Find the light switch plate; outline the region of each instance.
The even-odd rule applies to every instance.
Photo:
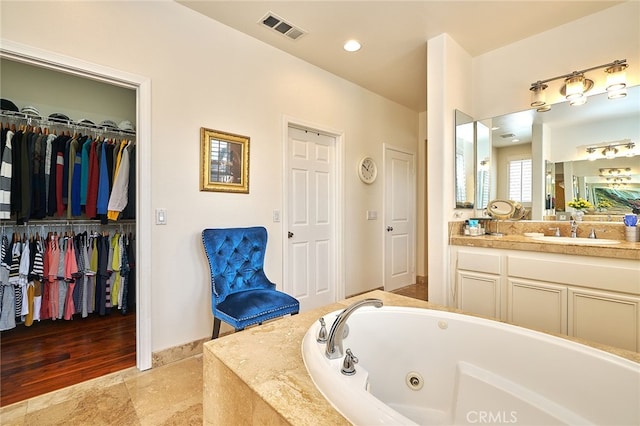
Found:
[[[156,224],[159,225],[166,225],[167,223],[167,212],[165,208],[157,208],[156,211]]]

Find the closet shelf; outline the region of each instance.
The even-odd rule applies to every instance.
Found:
[[[16,224],[14,219],[5,219],[0,221],[0,226],[20,227],[24,227],[46,225],[67,226],[86,225],[115,226],[122,225],[129,225],[136,224],[136,219],[124,219],[116,221],[110,221],[106,224],[102,223],[100,219],[36,219],[26,222],[23,224]]]
[[[111,134],[132,136],[136,136],[136,132],[122,129],[84,123],[80,124],[69,120],[52,120],[23,113],[4,110],[0,112],[0,116],[12,120],[16,120],[25,121],[27,125],[33,125],[35,123],[41,126],[46,126],[53,127],[57,126],[61,127],[65,127],[76,130],[83,129],[89,130],[101,134]]]

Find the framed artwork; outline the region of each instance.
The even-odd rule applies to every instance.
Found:
[[[242,193],[249,193],[249,137],[205,128],[201,128],[201,178],[200,191],[207,191]]]

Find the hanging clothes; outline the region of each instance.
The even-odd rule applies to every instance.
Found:
[[[108,219],[113,220],[117,220],[120,213],[126,207],[128,198],[129,171],[130,167],[129,156],[129,152],[127,148],[127,141],[122,141],[120,146],[121,148],[117,158],[116,169],[113,187],[111,193],[108,204]]]
[[[135,154],[134,143],[127,139],[106,139],[102,142],[85,134],[73,132],[57,130],[57,134],[45,128],[22,125],[17,130],[3,129],[0,144],[0,219],[15,218],[17,224],[25,224],[34,219],[41,220],[47,217],[66,217],[70,219],[84,216],[90,219],[99,218],[104,224],[108,220],[135,219]]]
[[[68,286],[64,306],[65,306],[64,313],[64,320],[70,320],[75,312],[75,308],[73,300],[73,294],[76,283],[76,279],[78,275],[78,268],[76,258],[76,254],[74,246],[74,238],[67,238],[67,248],[65,252],[64,271],[64,279]]]
[[[0,219],[9,219],[11,212],[11,193],[12,185],[11,187],[12,173],[12,139],[15,132],[8,131],[5,136],[5,145],[2,154],[0,169]]]

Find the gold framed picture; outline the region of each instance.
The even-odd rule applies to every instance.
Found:
[[[200,191],[207,191],[242,193],[249,193],[249,137],[205,128],[201,128],[201,178]]]

